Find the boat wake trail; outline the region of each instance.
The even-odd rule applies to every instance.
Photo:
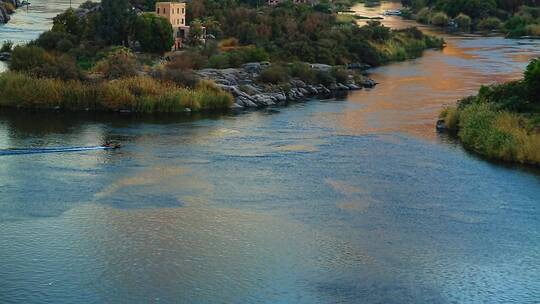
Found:
[[[113,147],[103,146],[93,146],[89,147],[61,147],[39,148],[12,149],[0,150],[0,156],[20,155],[35,154],[55,153],[78,152],[86,151],[105,150],[110,150],[114,149]]]

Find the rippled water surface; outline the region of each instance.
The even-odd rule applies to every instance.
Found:
[[[343,100],[319,100],[263,111],[211,117],[136,117],[95,114],[47,114],[0,112],[0,147],[93,146],[111,138],[123,142],[121,150],[0,157],[0,303],[454,303],[537,303],[540,298],[540,175],[535,171],[489,163],[464,151],[451,140],[435,135],[434,120],[442,106],[476,91],[481,84],[518,78],[529,58],[540,55],[539,42],[480,37],[446,36],[448,47],[443,51],[428,51],[423,58],[375,69],[371,75],[382,84],[372,90],[355,92]]]

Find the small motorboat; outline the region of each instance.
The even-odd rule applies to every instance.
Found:
[[[113,142],[107,141],[103,146],[104,148],[109,149],[117,149],[121,148],[121,145],[119,143],[115,142]]]

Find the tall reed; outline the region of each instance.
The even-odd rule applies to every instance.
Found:
[[[64,81],[56,79],[36,78],[20,73],[8,72],[0,75],[0,106],[9,107],[34,108],[59,108],[71,110],[99,110],[110,111],[127,110],[135,112],[180,112],[189,109],[193,111],[219,110],[229,108],[233,101],[233,97],[219,88],[213,82],[203,81],[193,89],[183,88],[171,83],[163,82],[144,76],[139,76],[95,83],[76,81]]]

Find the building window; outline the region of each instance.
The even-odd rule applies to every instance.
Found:
[[[177,10],[178,15],[180,11],[178,7]]]
[[[157,10],[157,14],[161,13],[160,12],[160,8],[158,6]]]
[[[186,13],[185,12],[184,10],[186,9],[182,8],[182,14]]]
[[[166,8],[163,9],[163,14],[166,14]]]
[[[184,22],[184,19],[182,19],[181,23],[183,26]]]

